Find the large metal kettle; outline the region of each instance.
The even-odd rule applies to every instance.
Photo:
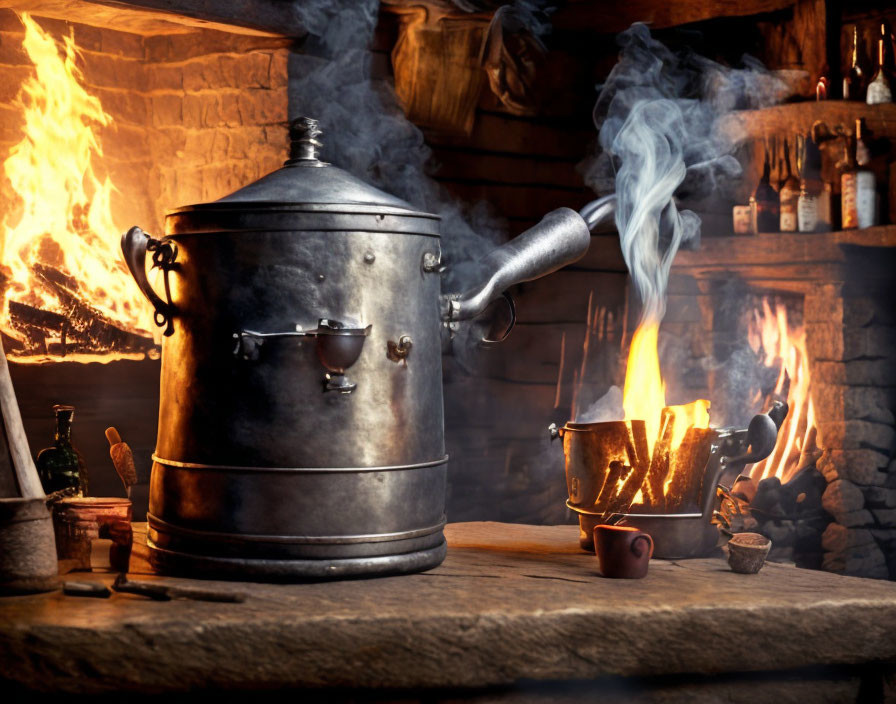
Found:
[[[317,158],[321,133],[314,119],[301,118],[291,123],[291,154],[284,167],[218,201],[180,208],[167,214],[165,237],[156,240],[135,226],[122,237],[123,255],[138,285],[155,308],[157,324],[164,327],[158,437],[150,486],[149,545],[153,562],[160,571],[197,573],[244,578],[303,578],[420,571],[441,563],[446,551],[443,537],[446,469],[441,376],[441,337],[460,321],[478,315],[511,285],[547,274],[582,257],[589,244],[589,225],[575,211],[563,208],[548,214],[539,224],[488,255],[483,279],[464,292],[440,292],[439,220]],[[146,276],[147,254],[164,275],[164,294],[156,293]]]

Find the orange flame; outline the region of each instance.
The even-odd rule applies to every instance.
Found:
[[[650,320],[641,322],[634,333],[629,352],[623,394],[623,406],[626,419],[644,419],[649,450],[651,454],[660,433],[662,412],[666,408],[665,383],[662,377],[658,353],[658,337],[659,323]],[[679,447],[690,427],[709,428],[709,401],[701,399],[686,405],[669,407],[674,416],[673,435],[669,446],[673,449]]]
[[[644,419],[650,453],[659,434],[662,409],[665,407],[665,384],[662,378],[658,354],[658,338],[659,322],[643,321],[636,329],[630,346],[623,392],[623,406],[626,419]]]
[[[781,365],[772,398],[786,398],[790,409],[787,417],[778,434],[778,441],[774,451],[767,459],[753,466],[750,473],[755,481],[774,476],[786,483],[798,469],[801,453],[808,448],[815,422],[815,415],[810,393],[810,380],[805,327],[789,324],[786,305],[777,302],[773,311],[768,299],[763,299],[761,310],[755,310],[749,327],[748,340],[754,352],[761,356],[763,364],[769,367]]]
[[[19,16],[25,28],[24,48],[36,71],[23,83],[14,104],[24,116],[23,136],[3,164],[3,171],[19,200],[3,218],[0,255],[8,280],[0,327],[10,337],[23,339],[11,323],[9,300],[68,316],[71,312],[55,293],[35,281],[35,265],[45,265],[77,282],[77,295],[121,330],[152,338],[151,310],[131,281],[117,248],[117,234],[122,230],[112,221],[110,204],[113,187],[108,176],[99,176],[95,165],[104,153],[94,128],[109,126],[112,121],[97,98],[89,94],[82,85],[83,76],[76,63],[78,52],[72,36],[63,37],[61,47],[24,12]]]

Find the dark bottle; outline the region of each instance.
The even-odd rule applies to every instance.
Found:
[[[778,230],[779,224],[779,199],[778,194],[772,186],[770,180],[770,165],[768,148],[766,147],[764,156],[763,173],[754,193],[750,198],[751,217],[752,229],[754,234],[762,232],[774,232]]]
[[[843,100],[864,100],[865,79],[862,71],[859,65],[858,50],[858,28],[854,25],[853,30],[853,34],[851,64],[846,75],[843,80]]]
[[[790,152],[788,142],[785,138],[784,145],[784,164],[785,172],[779,188],[779,211],[780,217],[779,226],[780,232],[796,232],[798,228],[798,200],[800,196],[800,182],[791,169]]]
[[[885,47],[888,37],[886,25],[882,24],[877,50],[877,63],[876,70],[867,88],[866,100],[867,104],[874,104],[889,103],[893,101],[892,84],[888,69],[885,51]]]
[[[45,493],[49,494],[59,491],[65,491],[85,495],[87,491],[87,474],[81,455],[73,446],[71,440],[71,426],[75,409],[71,406],[57,405],[53,407],[56,418],[56,427],[54,445],[39,451],[36,464]]]
[[[808,134],[802,141],[801,157],[799,161],[799,171],[801,179],[797,211],[798,215],[798,230],[803,233],[818,232],[826,232],[832,230],[831,209],[831,186],[822,180],[822,155],[816,143]]]

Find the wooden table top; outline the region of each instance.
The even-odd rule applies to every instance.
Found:
[[[0,677],[34,688],[71,691],[187,691],[192,688],[381,687],[412,688],[497,686],[520,680],[585,679],[613,675],[771,671],[810,666],[896,660],[896,583],[868,580],[768,563],[757,576],[732,573],[723,559],[653,560],[646,579],[630,581],[601,578],[595,557],[578,549],[578,526],[534,526],[494,523],[460,523],[447,526],[448,557],[440,567],[422,574],[346,581],[288,584],[212,582],[164,578],[165,583],[240,591],[248,596],[242,604],[182,600],[157,602],[124,593],[105,599],[76,598],[58,593],[0,598]],[[145,524],[135,524],[137,539],[130,578],[156,580],[145,561]],[[112,582],[113,574],[75,573],[64,579]]]

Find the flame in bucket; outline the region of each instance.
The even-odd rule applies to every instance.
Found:
[[[623,392],[623,405],[626,420],[640,419],[645,421],[648,446],[651,454],[662,433],[662,414],[666,407],[665,384],[661,374],[658,350],[658,337],[659,323],[646,319],[640,323],[635,332],[630,346]],[[686,405],[668,407],[672,414],[672,433],[669,447],[674,449],[680,446],[689,428],[709,428],[709,401],[700,399]]]
[[[118,228],[111,217],[110,204],[114,186],[99,167],[104,152],[95,128],[109,126],[112,121],[97,98],[89,94],[83,86],[83,76],[77,65],[78,51],[72,36],[63,37],[61,46],[24,12],[19,16],[25,28],[23,47],[34,66],[34,74],[23,82],[14,104],[24,118],[23,135],[2,164],[2,173],[16,196],[2,222],[2,259],[5,296],[0,327],[7,335],[34,348],[35,327],[11,314],[11,307],[50,327],[62,340],[63,354],[67,343],[77,349],[99,340],[92,351],[105,352],[115,347],[128,348],[121,340],[152,337],[151,311],[130,279],[118,250]],[[105,349],[102,340],[115,339]]]

